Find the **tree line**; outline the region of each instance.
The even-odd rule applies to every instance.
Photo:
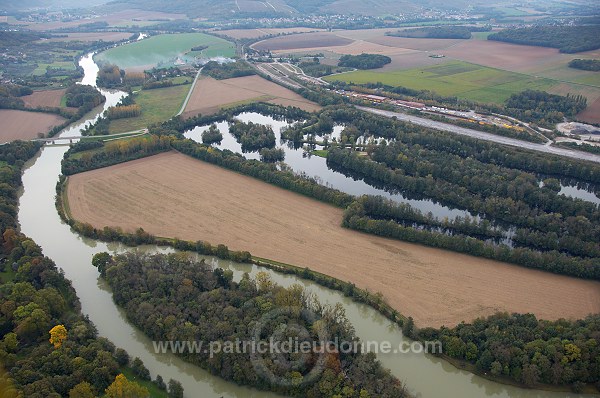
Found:
[[[411,226],[407,227],[392,219],[382,219],[372,218],[364,209],[363,202],[359,199],[345,209],[343,218],[342,226],[362,232],[425,245],[515,264],[530,268],[588,279],[600,279],[600,268],[597,259],[592,259],[569,256],[556,251],[548,251],[542,252],[525,248],[517,248],[513,249],[505,245],[497,245],[472,236],[461,234],[451,234],[423,229],[416,229]],[[388,212],[393,213],[393,208]]]
[[[547,47],[558,48],[561,53],[574,53],[593,50],[600,48],[600,43],[597,38],[600,37],[600,25],[560,26],[552,25],[550,26],[537,26],[521,28],[512,28],[506,29],[488,36],[488,40],[502,41],[511,43]]]
[[[210,61],[202,67],[202,74],[208,76],[212,77],[218,80],[222,80],[232,78],[255,75],[257,71],[244,61],[238,60],[234,62],[221,63],[214,61]]]
[[[253,337],[251,325],[256,324],[264,315],[280,308],[293,308],[287,316],[280,315],[277,322],[266,322],[262,332],[269,338],[281,322],[289,321],[311,331],[309,336],[301,335],[300,339],[309,343],[320,342],[317,330],[328,330],[326,343],[337,339],[348,342],[357,341],[354,331],[344,314],[343,307],[322,305],[297,285],[286,288],[276,285],[265,272],[261,272],[253,279],[246,273],[238,283],[233,280],[233,272],[219,268],[213,269],[202,261],[195,261],[185,254],[156,255],[148,256],[130,253],[111,257],[105,252],[94,256],[94,263],[113,290],[113,298],[118,305],[125,309],[128,318],[153,340],[170,340],[232,343],[237,340],[251,341]],[[252,365],[248,352],[221,352],[210,354],[206,352],[181,354],[183,359],[200,366],[228,381],[293,396],[312,397],[343,395],[349,397],[409,397],[402,383],[381,366],[373,354],[333,352],[324,354],[323,371],[310,383],[299,383],[312,368],[317,353],[309,354],[309,361],[293,371],[283,370],[269,360],[264,361],[268,371],[290,382],[286,385],[270,381]],[[312,319],[298,315],[308,310],[315,313],[318,318]]]
[[[148,136],[142,136],[118,140],[105,143],[100,150],[83,151],[80,147],[76,146],[67,151],[62,162],[62,174],[67,175],[71,175],[85,171],[104,167],[148,156],[170,150],[170,139],[167,137],[161,137],[152,135]],[[71,155],[80,152],[76,157]]]
[[[462,323],[452,328],[423,328],[412,334],[414,338],[426,340],[441,340],[446,356],[475,364],[477,370],[501,379],[506,378],[519,382],[530,388],[534,388],[542,383],[552,385],[568,385],[574,392],[581,393],[587,384],[592,384],[600,391],[600,347],[597,343],[600,326],[600,315],[592,315],[580,320],[568,320],[562,319],[555,321],[539,320],[532,314],[517,314],[500,313],[484,318],[480,318],[468,323]]]
[[[582,70],[591,71],[600,71],[600,60],[596,59],[572,59],[568,64],[569,67]]]
[[[3,191],[0,219],[0,330],[2,337],[0,341],[0,377],[2,381],[2,396],[6,398],[72,396],[91,398],[105,393],[123,369],[145,369],[139,359],[131,361],[126,351],[117,348],[107,339],[98,337],[96,328],[81,312],[76,292],[52,260],[44,256],[40,247],[33,241],[19,231],[16,221],[17,205],[17,193],[21,185],[21,173],[24,162],[32,157],[41,146],[37,143],[16,141],[0,147],[0,161],[5,162],[0,171],[0,185]]]
[[[525,121],[539,122],[541,124],[555,124],[563,121],[565,116],[571,117],[584,110],[587,105],[587,98],[581,95],[574,95],[568,94],[565,96],[550,94],[543,91],[529,90],[523,92],[511,95],[506,101],[505,105],[507,113]]]

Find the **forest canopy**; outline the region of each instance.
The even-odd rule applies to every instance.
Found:
[[[593,50],[600,48],[600,25],[593,25],[589,26],[538,26],[523,28],[508,29],[489,35],[487,40],[493,40],[526,45],[557,48],[563,53],[574,53]]]
[[[349,67],[359,69],[374,69],[382,67],[392,62],[390,57],[378,54],[370,54],[364,53],[359,55],[345,55],[341,57],[338,63],[338,66],[345,67]]]
[[[290,333],[301,341],[311,344],[328,344],[333,341],[346,342],[358,341],[341,305],[322,305],[299,285],[284,288],[274,283],[266,272],[260,272],[252,279],[246,272],[239,281],[235,281],[233,271],[217,268],[213,269],[203,261],[198,262],[186,253],[152,256],[130,253],[110,257],[107,252],[95,255],[93,262],[112,288],[115,303],[125,309],[128,318],[153,340],[166,340],[220,342],[222,346],[239,341],[250,341],[254,338],[265,339],[272,337],[286,342]],[[292,372],[270,360],[263,360],[239,350],[212,352],[207,351],[198,353],[182,353],[183,359],[206,369],[229,381],[296,397],[331,397],[343,391],[346,397],[363,397],[400,398],[409,396],[401,382],[382,367],[373,354],[323,350],[320,355],[316,352],[307,353],[301,365]],[[283,354],[286,363],[298,353]],[[287,322],[293,322],[294,328],[281,328]],[[307,331],[297,334],[298,329]]]
[[[600,71],[600,60],[596,59],[573,59],[573,60],[569,62],[568,66],[572,68],[589,71]]]

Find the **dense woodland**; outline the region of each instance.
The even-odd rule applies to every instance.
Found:
[[[563,121],[565,116],[571,117],[577,114],[586,108],[587,104],[587,99],[581,95],[570,95],[564,96],[547,93],[543,91],[527,90],[520,93],[511,95],[506,101],[505,106],[507,113],[525,121],[534,122],[541,124],[555,124]]]
[[[17,206],[17,194],[21,181],[21,169],[25,161],[32,157],[41,146],[37,143],[17,141],[0,147],[0,160],[5,165],[1,167],[0,180],[3,192],[0,216],[0,329],[2,336],[0,343],[0,380],[0,395],[4,398],[40,398],[68,396],[77,397],[89,397],[100,396],[109,388],[123,385],[139,387],[136,383],[116,378],[127,365],[136,374],[148,373],[139,359],[132,361],[124,350],[118,349],[108,340],[98,337],[95,327],[80,313],[80,305],[74,289],[51,259],[44,257],[39,246],[18,231],[16,222]]]
[[[103,103],[107,99],[95,88],[88,85],[74,84],[68,88],[65,94],[66,98],[66,106],[79,108],[85,106],[88,112],[93,108]]]
[[[247,76],[256,74],[256,71],[249,64],[244,61],[239,61],[227,63],[221,63],[214,61],[210,61],[202,67],[202,74],[220,80],[239,77]]]
[[[246,123],[235,121],[229,126],[229,131],[241,145],[243,152],[250,152],[257,151],[263,148],[274,148],[275,144],[275,136],[273,130],[270,126],[266,126],[250,122]]]
[[[201,136],[203,144],[210,145],[214,143],[220,144],[223,138],[223,136],[216,124],[213,123],[207,130],[203,132]]]
[[[34,93],[31,88],[15,84],[0,84],[0,109],[24,109],[24,102],[20,97]]]
[[[233,281],[233,272],[219,268],[213,269],[203,262],[195,262],[186,254],[144,256],[133,253],[109,257],[107,252],[94,256],[94,263],[112,288],[115,302],[125,309],[128,319],[145,332],[152,340],[166,340],[220,342],[251,341],[254,335],[253,328],[265,315],[284,307],[293,308],[293,314],[279,314],[276,322],[265,324],[260,339],[267,339],[275,333],[275,328],[282,322],[292,322],[310,331],[309,335],[297,335],[302,341],[323,343],[333,341],[336,337],[340,342],[357,340],[352,326],[345,317],[343,307],[339,304],[333,307],[320,304],[299,285],[284,288],[274,284],[266,273],[259,273],[253,280],[246,273],[239,282]],[[184,359],[198,365],[229,381],[299,397],[343,396],[348,397],[382,397],[399,398],[409,396],[402,384],[377,362],[373,354],[332,352],[323,354],[324,361],[320,362],[317,353],[308,354],[303,366],[293,371],[284,370],[267,355],[263,360],[267,370],[289,382],[290,386],[269,381],[252,363],[247,352],[223,352],[210,356],[208,352],[182,354]],[[313,382],[301,383],[303,376],[308,375],[313,366],[323,366]],[[304,309],[313,312],[318,318],[312,319],[299,315]],[[287,340],[288,330],[280,340]],[[285,358],[293,361],[293,353],[290,357]],[[326,336],[317,331],[326,331]]]
[[[444,355],[473,363],[479,371],[485,372],[493,376],[513,379],[529,387],[535,387],[542,383],[554,385],[569,385],[574,392],[581,392],[586,384],[593,384],[600,392],[600,346],[597,342],[600,338],[600,316],[596,315],[575,321],[563,320],[554,321],[538,320],[533,314],[512,314],[500,313],[489,317],[478,319],[468,323],[463,323],[451,329],[443,328],[437,330],[432,328],[422,329],[412,335],[418,339],[431,340],[441,340],[444,348]]]
[[[506,29],[488,36],[488,40],[502,41],[511,43],[547,47],[558,48],[561,53],[574,53],[594,50],[600,48],[600,42],[597,37],[600,37],[600,25],[584,25],[582,26],[538,26],[523,28]]]
[[[351,68],[321,64],[318,58],[315,57],[312,62],[310,61],[304,61],[299,63],[298,66],[302,69],[304,73],[310,76],[317,77],[321,77],[329,75],[336,73],[339,73],[351,70]]]
[[[574,59],[569,62],[568,66],[572,68],[589,71],[600,71],[600,60],[596,59]]]
[[[338,66],[345,67],[360,69],[374,69],[383,67],[387,64],[391,63],[391,58],[387,56],[378,54],[368,54],[364,53],[359,55],[343,55],[338,62]]]

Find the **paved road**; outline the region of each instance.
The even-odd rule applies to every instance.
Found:
[[[358,106],[355,108],[371,113],[387,117],[395,117],[400,120],[410,122],[422,126],[457,134],[464,135],[483,140],[490,141],[506,145],[529,149],[535,151],[553,154],[580,160],[585,160],[600,163],[600,155],[596,155],[590,153],[572,150],[541,144],[533,143],[520,140],[496,135],[471,129],[458,126],[403,113],[388,111],[366,107]]]
[[[200,68],[197,73],[193,81],[186,97],[179,111],[175,116],[177,116],[181,115],[184,111],[194,90],[196,84],[198,79],[199,78],[203,68]]]

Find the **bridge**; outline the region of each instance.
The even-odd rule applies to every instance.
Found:
[[[103,141],[109,141],[116,140],[122,138],[127,138],[140,136],[148,133],[148,129],[141,130],[109,135],[93,136],[85,136],[81,135],[65,137],[55,136],[57,137],[49,137],[33,139],[30,141],[38,142],[42,142],[47,144],[51,144],[56,142],[56,141],[67,141],[71,144],[75,140],[90,138],[98,139],[99,137]],[[63,142],[60,144],[64,144]]]

